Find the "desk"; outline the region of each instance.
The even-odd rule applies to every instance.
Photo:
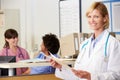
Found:
[[[37,62],[32,63],[20,62],[16,63],[2,63],[0,64],[0,68],[5,68],[9,69],[9,76],[13,76],[13,68],[18,68],[29,67],[42,66],[49,66],[51,64],[48,62],[39,62],[35,63]],[[76,59],[62,59],[66,64],[70,64],[73,65],[75,60]]]
[[[53,74],[41,74],[39,75],[32,75],[20,76],[16,76],[4,77],[0,77],[0,80],[62,80],[54,76],[56,75]]]

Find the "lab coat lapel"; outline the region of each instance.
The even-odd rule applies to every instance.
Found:
[[[91,37],[89,40],[88,38],[88,46],[87,44],[86,49],[87,57],[89,57],[89,54],[88,54],[90,50],[91,41]]]
[[[84,48],[82,48],[80,53],[82,55],[78,56],[79,57],[77,62],[80,62],[82,58],[83,59],[83,56],[85,56],[86,55],[85,59],[88,59],[87,57],[88,57],[89,54],[88,53],[89,53],[89,49],[90,49],[90,39],[88,39],[85,41],[85,43],[82,44],[86,44],[85,46],[83,45],[82,46],[84,46]],[[88,60],[85,60],[88,61]],[[87,44],[86,43],[87,43]],[[80,60],[79,60],[80,59]]]
[[[91,42],[90,44],[91,39],[89,39],[85,41],[85,43],[83,43],[84,45],[87,41],[89,43],[86,45],[85,46],[82,50],[82,52],[80,54],[82,55],[78,56],[80,58],[77,58],[75,68],[78,69],[84,69],[82,70],[87,69],[89,62],[90,64],[89,60],[90,62],[89,53],[88,55],[90,47]]]
[[[103,52],[101,53],[100,54],[104,54],[105,45],[107,38],[107,37],[109,34],[110,33],[106,30],[103,35],[101,39],[96,45],[94,51],[91,55],[91,57],[97,54],[99,54],[98,52]]]
[[[91,43],[91,39],[92,38],[88,39],[88,45],[87,43],[85,53],[83,53],[85,57],[84,57],[86,60],[87,61],[86,64],[88,64],[90,60],[89,55],[90,47]]]

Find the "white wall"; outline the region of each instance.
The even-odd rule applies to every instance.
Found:
[[[19,24],[20,26],[19,15],[19,10],[14,9],[10,10],[12,9],[4,9],[4,14],[1,16],[5,17],[3,19],[3,23],[5,23],[1,26],[0,27],[0,49],[2,49],[4,45],[5,41],[4,38],[4,34],[5,30],[10,28],[13,27],[15,28],[13,29],[16,29],[18,33],[20,33],[20,29]],[[11,19],[12,19],[12,20],[11,21]],[[19,43],[20,43],[20,42],[19,41]]]
[[[16,9],[20,10],[20,32],[21,34],[20,39],[21,45],[22,47],[27,49],[29,53],[30,52],[31,53],[35,45],[36,46],[38,47],[36,48],[40,48],[40,44],[42,40],[41,39],[42,36],[47,33],[53,33],[57,35],[58,37],[59,35],[59,13],[58,4],[58,0],[1,0],[1,8],[4,9]]]

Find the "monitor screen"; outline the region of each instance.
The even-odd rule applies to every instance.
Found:
[[[9,63],[16,62],[16,57],[14,56],[0,56],[0,63]],[[6,69],[0,68],[0,76],[8,76],[8,69]],[[16,75],[16,69],[15,68],[13,72],[15,72],[12,74]]]

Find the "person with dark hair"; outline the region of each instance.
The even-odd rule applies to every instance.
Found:
[[[16,30],[14,29],[7,29],[4,34],[5,40],[5,44],[2,50],[0,50],[0,56],[16,56],[16,61],[17,63],[20,59],[21,60],[29,59],[29,56],[27,51],[19,46],[18,45],[18,34]],[[28,68],[17,68],[16,71],[16,75],[20,75],[24,73]]]
[[[56,71],[56,76],[65,80],[120,80],[120,42],[116,38],[111,35],[110,34],[109,29],[108,31],[109,25],[109,16],[107,8],[102,2],[94,2],[90,7],[87,12],[86,15],[90,29],[93,30],[93,34],[87,39],[80,44],[80,52],[75,62],[74,68],[70,69],[66,69],[66,68],[55,61],[51,59],[51,61],[50,62],[53,67],[57,68]]]
[[[41,46],[45,46],[46,50],[47,48],[47,54],[50,54],[48,52],[52,52],[50,53],[55,54],[58,52],[60,46],[59,41],[56,35],[49,33],[51,34],[46,34],[46,35],[42,37],[43,42]],[[44,50],[43,51],[44,53]]]
[[[48,60],[46,59],[50,60],[46,57],[47,56],[45,55],[50,56],[50,54],[51,52],[54,56],[58,57],[57,53],[58,53],[60,46],[59,40],[56,35],[55,35],[51,33],[49,34],[44,34],[46,35],[42,37],[41,51],[40,52],[36,58],[43,59],[44,60]],[[26,74],[45,74],[54,73],[55,72],[55,68],[54,68],[51,66],[39,66],[37,67],[31,67],[27,72],[26,70]]]

